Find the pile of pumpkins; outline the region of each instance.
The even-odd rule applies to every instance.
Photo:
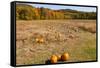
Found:
[[[37,43],[43,43],[44,41],[45,40],[41,37],[35,39]]]
[[[52,63],[53,64],[58,62],[59,61],[67,61],[69,58],[69,54],[67,53],[65,53],[61,55],[52,55],[50,59],[50,63]]]

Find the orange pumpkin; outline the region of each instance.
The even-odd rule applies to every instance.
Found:
[[[57,63],[57,56],[56,55],[52,55],[50,59],[50,62],[53,63]]]
[[[61,60],[61,55],[57,55],[57,60]]]
[[[45,42],[44,41],[44,39],[42,38],[36,38],[36,42],[41,43]]]
[[[69,54],[68,53],[64,53],[61,57],[61,60],[64,61],[68,60],[69,58]]]
[[[40,39],[36,38],[36,42],[39,42],[39,40]]]
[[[44,42],[44,39],[42,38],[40,38],[39,42],[42,43]]]

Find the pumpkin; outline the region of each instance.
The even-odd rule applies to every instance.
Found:
[[[44,42],[44,39],[42,38],[40,38],[39,42],[42,43]]]
[[[42,38],[36,38],[36,42],[41,43],[45,42],[44,41],[44,39]]]
[[[64,53],[61,57],[61,60],[64,61],[68,60],[69,58],[69,54],[68,53]]]
[[[36,38],[36,42],[39,42],[39,40],[40,39]]]
[[[57,56],[56,55],[52,55],[50,59],[50,62],[53,63],[57,63]]]
[[[57,60],[61,60],[61,55],[57,55]]]

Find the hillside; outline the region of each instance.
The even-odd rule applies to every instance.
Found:
[[[17,4],[16,7],[16,19],[19,20],[51,20],[55,19],[53,20],[58,19],[58,20],[61,19],[66,19],[64,20],[69,19],[96,19],[96,12],[86,12],[80,11],[69,9],[64,9],[54,10],[49,8],[45,8],[43,7],[37,8],[33,6],[24,4]]]

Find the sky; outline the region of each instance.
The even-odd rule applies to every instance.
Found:
[[[96,7],[88,7],[76,6],[69,6],[57,5],[52,5],[40,4],[31,4],[32,6],[40,8],[41,7],[52,9],[56,10],[61,9],[69,9],[81,11],[90,12],[96,12]]]
[[[96,12],[96,7],[89,7],[77,6],[73,6],[65,5],[67,6],[61,5],[56,5],[44,4],[28,4],[31,5],[34,7],[38,8],[42,7],[51,9],[55,10],[64,9],[70,9],[79,11],[90,12]],[[25,4],[26,4],[26,3],[25,2]]]

